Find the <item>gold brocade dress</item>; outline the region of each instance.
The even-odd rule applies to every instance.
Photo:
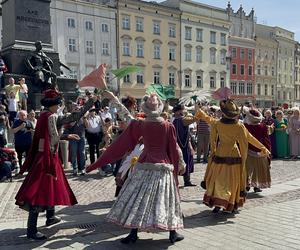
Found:
[[[217,206],[223,208],[224,211],[230,212],[239,207],[242,206],[245,201],[245,197],[241,196],[241,192],[245,191],[246,183],[246,171],[245,164],[248,152],[248,143],[249,143],[262,150],[265,152],[266,148],[257,139],[252,136],[241,122],[227,119],[217,120],[207,115],[202,111],[198,111],[196,115],[197,118],[204,120],[211,125],[210,143],[211,149],[209,160],[204,179],[206,186],[206,191],[203,199],[203,203],[210,207]]]

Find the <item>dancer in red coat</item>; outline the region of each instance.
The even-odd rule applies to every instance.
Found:
[[[46,109],[41,113],[37,123],[33,141],[30,152],[26,160],[21,169],[20,174],[28,170],[28,174],[25,179],[16,196],[16,204],[29,212],[27,228],[27,237],[36,240],[41,240],[46,239],[46,236],[37,231],[37,220],[39,212],[46,211],[46,227],[59,222],[60,218],[55,216],[54,206],[59,205],[69,206],[78,203],[69,185],[63,170],[62,165],[58,153],[58,146],[60,138],[59,131],[62,125],[77,120],[87,112],[92,107],[95,98],[88,101],[80,112],[72,114],[68,116],[58,116],[56,113],[61,102],[61,96],[56,90],[50,89],[45,91],[45,95],[41,102]],[[75,140],[80,139],[75,135],[68,135],[63,139]]]

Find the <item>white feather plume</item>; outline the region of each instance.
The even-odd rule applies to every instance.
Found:
[[[179,99],[179,103],[184,105],[186,106],[190,105],[194,105],[196,101],[197,102],[206,102],[210,100],[211,98],[211,91],[205,90],[196,90],[198,91],[193,91],[186,94],[182,97]]]

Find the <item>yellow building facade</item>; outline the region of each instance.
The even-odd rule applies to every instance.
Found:
[[[174,85],[176,92],[176,97],[179,98],[179,83],[178,79],[180,68],[180,11],[160,5],[152,3],[133,0],[119,0],[117,8],[117,36],[118,66],[121,67],[132,65],[140,67],[140,72],[131,73],[119,81],[119,91],[121,96],[127,95],[131,95],[139,99],[144,96],[149,85],[153,83],[158,83],[164,85]]]

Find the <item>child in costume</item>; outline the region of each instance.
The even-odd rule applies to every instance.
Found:
[[[78,203],[69,185],[63,170],[61,160],[60,162],[58,151],[58,145],[61,138],[59,134],[60,128],[65,124],[78,120],[92,107],[95,100],[91,98],[80,111],[67,116],[58,116],[56,113],[61,102],[61,95],[54,89],[45,90],[44,97],[40,103],[46,108],[41,113],[37,123],[31,148],[29,153],[20,171],[21,176],[26,170],[28,173],[16,196],[16,204],[29,212],[27,228],[27,237],[36,240],[42,240],[47,239],[45,235],[37,231],[37,221],[39,213],[46,210],[46,227],[59,222],[61,219],[55,216],[54,206],[59,205],[69,206]],[[75,140],[79,139],[78,135],[68,134],[64,139]]]
[[[138,143],[140,137],[143,137],[144,148],[132,173],[126,181],[116,201],[107,216],[107,220],[127,228],[131,228],[131,233],[125,238],[121,242],[126,244],[135,242],[138,238],[137,234],[139,230],[148,230],[161,229],[170,231],[169,239],[172,243],[182,240],[184,237],[178,234],[175,230],[183,228],[183,221],[179,195],[177,185],[178,183],[177,176],[179,172],[178,163],[179,155],[177,150],[175,129],[172,124],[163,120],[160,116],[163,109],[163,105],[160,99],[154,94],[143,98],[142,109],[146,116],[146,120],[132,120],[126,130],[112,143],[98,160],[87,168],[87,172],[102,167],[123,157],[128,151],[132,151]]]

